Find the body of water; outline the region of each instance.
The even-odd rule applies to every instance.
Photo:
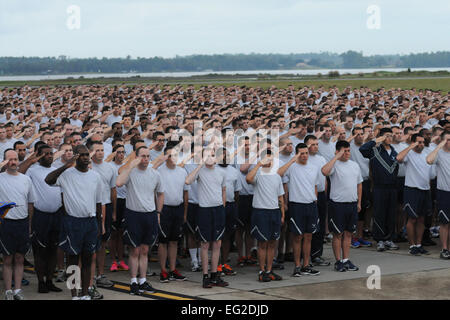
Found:
[[[142,77],[182,77],[201,76],[211,74],[234,75],[254,75],[263,74],[278,75],[282,74],[293,75],[316,75],[319,73],[325,75],[332,71],[337,71],[341,74],[350,73],[348,74],[369,73],[383,71],[395,72],[406,71],[406,68],[368,68],[366,69],[320,69],[298,70],[267,70],[235,71],[213,71],[191,72],[168,72],[146,73],[101,73],[79,74],[44,75],[5,76],[0,76],[0,81],[22,81],[45,80],[53,80],[66,79],[70,77],[76,79],[82,76],[83,78],[91,79],[103,77],[104,78],[126,78],[139,76]],[[450,68],[411,68],[411,71],[450,71]]]

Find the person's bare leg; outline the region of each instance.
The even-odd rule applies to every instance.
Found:
[[[211,271],[212,273],[216,273],[220,255],[221,242],[223,241],[220,240],[212,242],[212,247],[211,266]]]
[[[120,262],[121,260],[118,256],[118,245],[119,235],[118,231],[114,230],[111,233],[111,237],[109,241],[109,247],[112,259],[112,261],[116,261],[117,258]]]
[[[243,257],[244,257],[244,253],[243,244],[244,243],[243,236],[243,231],[240,227],[237,231],[236,229],[235,238],[235,240],[238,252],[238,258]]]
[[[131,246],[129,248],[129,267],[131,278],[137,278],[137,275],[139,267],[139,247],[135,248]]]
[[[221,262],[222,264],[226,264],[228,259],[231,245],[231,240],[229,236],[227,236],[222,240],[221,251]]]
[[[140,245],[139,250],[139,272],[140,278],[145,278],[146,276],[147,269],[148,263],[148,258],[149,246],[147,245]]]
[[[170,241],[168,245],[168,249],[169,267],[169,271],[172,271],[176,269],[176,259],[177,255],[178,243],[175,241]]]
[[[78,266],[79,268],[79,264],[80,258],[79,260],[79,255],[67,255],[67,261],[68,267],[71,266]],[[77,296],[77,289],[75,288],[73,289],[71,289],[72,298]],[[70,276],[74,274],[71,274],[67,273],[67,277],[70,278]],[[80,270],[81,272],[81,267]]]
[[[81,271],[82,292],[82,296],[87,296],[88,294],[88,289],[90,285],[93,278],[92,269],[92,262],[95,261],[93,254],[89,253],[82,253],[81,256],[81,260],[82,264]],[[94,271],[95,269],[95,263],[94,265]]]
[[[416,241],[415,243],[417,237],[416,234],[416,228],[415,226],[417,222],[417,219],[416,219],[409,217],[408,220],[406,227],[407,231],[408,239],[410,246],[415,245],[416,245]]]
[[[447,250],[449,249],[449,224],[445,225],[441,224],[439,228],[440,238],[442,249]]]
[[[7,255],[9,256],[4,255],[3,258],[3,280],[5,285],[5,289],[7,290],[11,290],[12,288],[12,284],[13,266],[13,262],[14,256],[12,255]]]
[[[159,243],[158,248],[158,256],[159,258],[160,268],[162,272],[166,272],[167,250],[168,252],[166,243]]]
[[[258,258],[261,272],[262,271],[264,271],[266,262],[267,250],[268,242],[266,241],[258,241]]]
[[[342,245],[343,259],[349,259],[350,247],[351,245],[352,233],[347,231],[344,231],[344,233],[342,241]]]
[[[268,270],[272,271],[273,257],[274,259],[275,250],[277,242],[276,240],[270,240],[269,242],[268,240],[267,250],[267,254],[266,258],[267,262],[267,270]]]
[[[340,234],[333,233],[332,244],[333,252],[336,260],[339,261],[341,260],[342,254],[341,250],[342,248],[342,241],[343,235],[342,233]]]
[[[292,245],[293,249],[293,253],[294,257],[295,267],[300,267],[301,265],[301,245],[303,236],[301,235],[294,235],[293,239],[293,243]]]
[[[415,227],[415,231],[416,239],[415,237],[416,244],[421,244],[423,235],[425,229],[424,220],[426,218],[422,217],[417,218],[417,222]]]
[[[208,273],[208,258],[209,242],[201,242],[201,261],[203,273],[205,275],[209,274]]]
[[[14,275],[15,285],[15,289],[21,289],[21,285],[23,277],[24,269],[24,255],[22,254],[16,253],[14,256]]]
[[[96,272],[96,261],[97,253],[94,253],[92,258],[91,265],[91,271],[90,269],[91,278],[89,283],[89,287],[92,287],[94,283],[94,279]],[[82,265],[83,267],[83,264]]]
[[[96,256],[98,273],[99,276],[104,274],[104,269],[106,250],[106,242],[102,240],[100,249],[97,253],[97,258]],[[114,260],[115,258],[115,256],[111,256],[113,257]]]
[[[308,267],[310,263],[311,247],[312,235],[311,233],[307,233],[305,234],[304,235],[303,244],[303,248],[302,252],[303,256],[303,265],[304,267]]]

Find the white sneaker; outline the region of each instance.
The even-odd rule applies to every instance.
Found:
[[[71,298],[73,299],[71,300],[81,300],[81,298],[77,296],[75,296]]]
[[[383,241],[379,241],[377,244],[377,251],[379,251],[380,252],[385,250],[385,243]]]
[[[14,294],[14,300],[25,300],[25,298],[23,294],[23,290],[21,289],[20,288],[18,292]]]
[[[391,250],[398,250],[399,248],[394,242],[390,241],[385,241],[384,244],[386,248],[386,249]]]
[[[92,296],[87,295],[85,296],[80,297],[82,298],[78,298],[81,300],[92,300],[91,297]]]
[[[12,290],[7,290],[5,293],[5,300],[14,300],[14,294]]]

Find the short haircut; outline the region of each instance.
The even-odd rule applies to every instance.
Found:
[[[304,143],[299,143],[297,144],[295,150],[297,154],[298,152],[298,150],[301,149],[306,148],[306,149],[308,148],[306,144]]]
[[[416,141],[418,137],[423,137],[421,134],[417,133],[415,135],[414,133],[411,137],[411,141],[413,142],[417,142]]]
[[[13,146],[13,147],[15,150],[17,146],[20,145],[26,145],[21,141],[16,141]]]
[[[140,151],[143,149],[147,149],[147,150],[149,149],[145,146],[140,146],[142,147],[137,148],[135,152],[136,152],[136,156],[139,156]]]
[[[350,143],[345,140],[341,140],[336,143],[336,151],[339,151],[343,148],[350,148]]]
[[[379,136],[383,136],[387,133],[393,133],[392,129],[390,128],[381,128],[379,134]]]
[[[306,144],[311,140],[317,140],[317,137],[314,135],[307,135],[304,140],[305,145]]]

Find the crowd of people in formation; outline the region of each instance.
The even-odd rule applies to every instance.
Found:
[[[192,272],[201,271],[203,288],[228,286],[225,276],[235,275],[238,267],[255,266],[255,280],[265,282],[283,280],[279,274],[286,261],[294,261],[293,277],[320,275],[320,267],[331,267],[338,272],[357,271],[361,261],[350,260],[351,248],[373,246],[378,251],[399,249],[398,242],[409,242],[409,254],[413,256],[430,254],[425,246],[440,245],[440,259],[449,259],[450,183],[450,94],[428,90],[420,90],[319,87],[251,88],[244,86],[180,86],[140,85],[131,87],[90,85],[84,86],[2,88],[0,97],[0,203],[13,203],[0,220],[0,250],[3,262],[3,280],[6,300],[23,300],[25,254],[32,249],[39,293],[63,291],[55,284],[75,274],[78,265],[82,289],[72,289],[72,299],[90,300],[103,298],[97,287],[111,287],[114,283],[105,275],[105,271],[129,271],[131,295],[155,291],[147,279],[149,255],[157,252],[161,282],[187,279],[179,270],[177,256],[182,253],[190,257]],[[323,245],[331,241],[333,257],[323,256]],[[113,261],[104,265],[107,249]],[[236,250],[237,261],[229,255]],[[439,238],[439,245],[431,238]]]

